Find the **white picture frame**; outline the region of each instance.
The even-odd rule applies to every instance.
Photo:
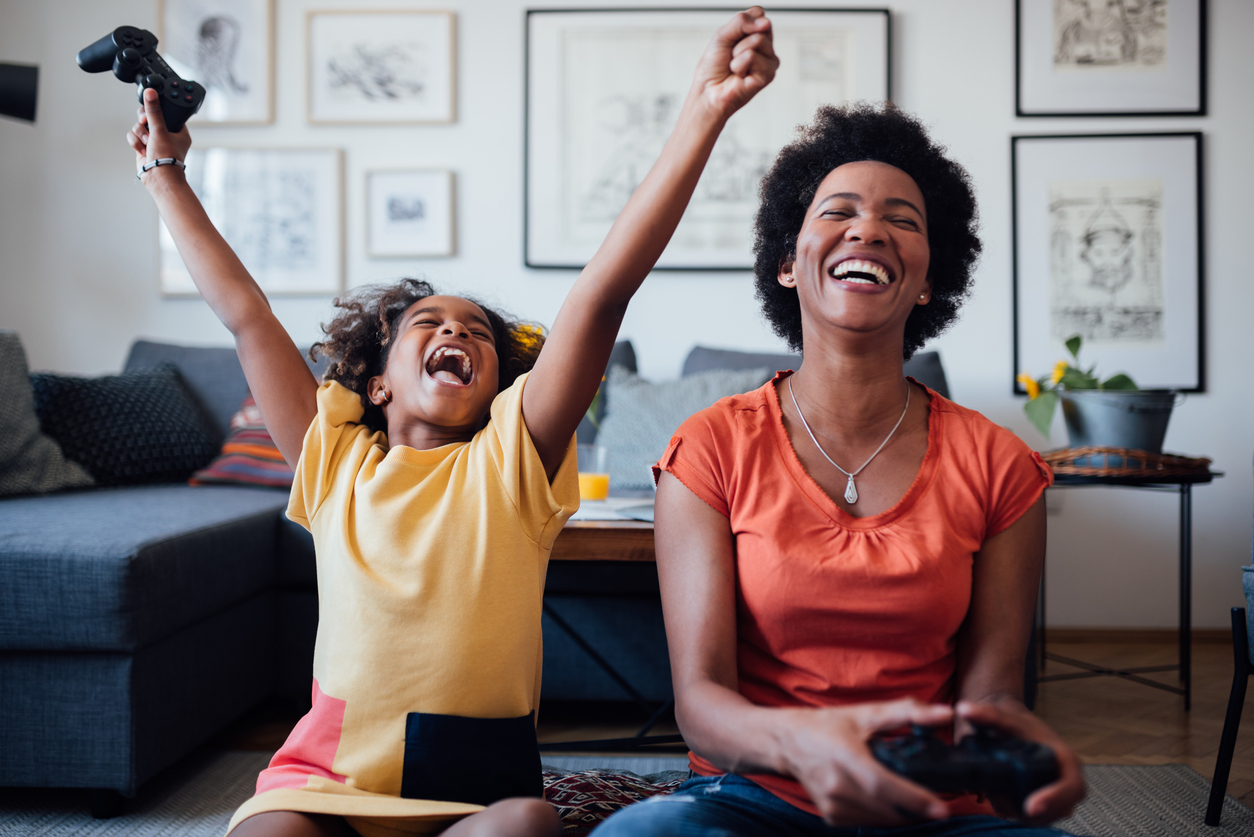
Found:
[[[1163,115],[1198,116],[1206,114],[1206,0],[1142,0],[1136,3],[1094,3],[1089,0],[1016,0],[1016,113],[1020,116],[1137,116]]]
[[[357,11],[320,10],[307,12],[307,120],[313,124],[410,124],[453,123],[456,118],[456,18],[453,12],[422,10]]]
[[[187,161],[187,177],[209,217],[266,295],[333,295],[343,290],[342,155],[338,149],[256,149],[212,147],[191,149]],[[166,297],[197,296],[196,288],[165,224],[159,221],[160,291]]]
[[[372,258],[430,257],[451,257],[455,251],[454,228],[454,177],[451,171],[439,169],[410,169],[406,170],[375,170],[366,173],[367,226],[367,255]]]
[[[1075,333],[1083,338],[1081,353],[1086,367],[1095,364],[1105,377],[1125,372],[1143,389],[1205,391],[1203,280],[1203,236],[1201,188],[1202,136],[1199,132],[1022,136],[1012,137],[1014,299],[1014,374],[1025,372],[1037,377],[1067,355],[1065,341]],[[1013,392],[1023,394],[1023,385],[1013,382]]]
[[[534,268],[582,268],[601,244],[619,210],[656,159],[678,115],[699,58],[715,30],[726,23],[736,9],[667,10],[655,9],[547,10],[527,11],[525,264]],[[811,121],[817,106],[855,99],[885,100],[891,97],[890,15],[887,9],[845,10],[772,10],[775,48],[782,64],[772,84],[729,120],[675,235],[658,262],[657,269],[740,270],[752,268],[752,221],[757,209],[757,184],[780,149],[792,139],[795,126]]]
[[[185,79],[197,81],[207,89],[203,107],[190,119],[194,123],[232,124],[265,124],[274,122],[274,0],[158,0],[158,26],[159,50],[171,67]]]

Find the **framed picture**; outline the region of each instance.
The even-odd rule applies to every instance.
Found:
[[[343,288],[341,153],[336,149],[192,149],[187,160],[187,179],[215,225],[265,293],[272,295],[335,294]],[[160,288],[165,296],[194,296],[198,293],[164,223],[160,227]]]
[[[1014,285],[1014,372],[1027,371],[1037,376],[1068,355],[1063,343],[1076,333],[1082,337],[1082,360],[1109,375],[1124,371],[1143,389],[1175,389],[1194,392],[1205,390],[1201,165],[1200,132],[1050,136],[1017,136],[1012,138]],[[1024,392],[1016,381],[1014,392]]]
[[[170,65],[183,78],[198,81],[206,87],[206,97],[200,110],[192,119],[199,122],[226,123],[271,123],[274,119],[274,0],[159,0],[159,50]]]
[[[453,218],[453,174],[445,170],[401,170],[367,172],[367,254],[372,257],[445,257],[454,255]]]
[[[307,13],[309,75],[308,82],[308,122],[329,124],[406,123],[446,123],[455,121],[455,18],[452,12],[399,10],[370,12],[344,12],[312,11]]]
[[[668,10],[611,10],[531,10],[527,12],[525,263],[532,268],[581,268],[592,257],[617,215],[658,156],[677,119],[697,63],[713,32],[728,21],[736,9]],[[731,118],[717,143],[680,225],[657,265],[658,269],[737,270],[752,268],[753,217],[757,209],[757,184],[799,124],[810,122],[818,106],[853,99],[883,100],[890,98],[890,16],[887,10],[772,10],[774,45],[782,63],[773,83]]]
[[[1105,116],[1204,115],[1206,111],[1206,0],[1121,0],[1117,2],[1086,0],[1016,0],[1016,113],[1020,116]]]

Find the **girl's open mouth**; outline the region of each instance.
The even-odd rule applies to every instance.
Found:
[[[451,346],[441,346],[432,353],[425,365],[426,372],[434,379],[445,384],[457,386],[468,386],[473,379],[473,366],[470,357],[461,349]]]

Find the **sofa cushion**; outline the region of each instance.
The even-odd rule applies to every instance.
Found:
[[[95,378],[45,374],[31,375],[36,407],[44,431],[58,441],[67,456],[85,466],[100,485],[129,485],[186,480],[193,470],[210,462],[219,447],[200,407],[192,399],[174,366],[166,364],[148,370]]]
[[[749,369],[765,365],[773,370],[799,369],[802,355],[746,352],[696,346],[690,352],[683,365],[682,375],[686,376],[715,369]],[[949,399],[947,381],[938,351],[918,352],[904,364],[904,373]]]
[[[772,370],[766,367],[744,370],[714,370],[671,381],[650,383],[620,368],[611,369],[606,383],[609,405],[597,441],[608,448],[611,491],[648,490],[652,485],[652,466],[662,454],[675,430],[690,416],[726,396],[753,390],[770,379]]]
[[[274,581],[278,514],[287,504],[287,492],[270,489],[216,486],[167,485],[121,488],[7,499],[0,504],[0,649],[133,651],[269,587]]]
[[[282,455],[266,427],[253,397],[249,394],[231,420],[228,434],[217,457],[205,467],[195,472],[189,481],[191,485],[224,484],[254,485],[290,489],[295,474]]]
[[[615,367],[621,367],[632,373],[638,372],[634,348],[630,340],[622,340],[615,343],[608,362],[605,373],[608,377],[609,370]],[[606,414],[607,400],[603,390],[601,397],[597,402],[597,408],[595,412],[595,423],[585,415],[581,420],[577,430],[577,442],[585,444],[594,442],[597,434],[597,427]]]
[[[69,488],[79,488],[94,485],[94,480],[80,464],[66,458],[58,444],[41,431],[39,420],[35,411],[33,393],[24,351],[17,333],[0,331],[0,497],[24,494],[39,494]]]

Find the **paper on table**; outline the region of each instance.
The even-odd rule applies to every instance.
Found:
[[[621,514],[618,510],[650,504],[652,498],[632,497],[610,497],[605,500],[599,501],[582,501],[579,510],[569,519],[574,520],[595,520],[618,521],[640,518]]]

